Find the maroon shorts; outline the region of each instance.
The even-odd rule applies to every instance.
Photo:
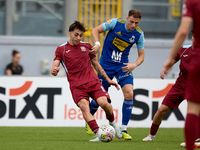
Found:
[[[178,108],[179,104],[185,99],[184,96],[185,92],[185,88],[179,86],[177,82],[172,86],[172,87],[165,97],[162,103],[162,104],[167,106],[171,108]]]
[[[188,101],[197,102],[195,103],[200,103],[200,54],[198,54],[194,55],[196,54],[192,55],[192,59],[191,59],[189,68],[188,69],[188,73],[186,87],[186,98]],[[195,51],[198,49],[193,50]]]
[[[76,87],[72,89],[71,90],[72,96],[74,100],[74,101],[77,105],[78,103],[81,99],[87,99],[89,102],[89,97],[94,98],[92,99],[96,100],[100,97],[104,96],[107,97],[108,101],[111,102],[110,100],[110,96],[109,95],[102,85],[99,80],[94,80],[92,81],[91,81],[87,83],[80,86]]]

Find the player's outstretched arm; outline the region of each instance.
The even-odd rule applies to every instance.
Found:
[[[192,18],[188,17],[182,17],[181,23],[177,32],[175,36],[172,48],[170,54],[168,58],[163,66],[162,71],[163,71],[165,75],[167,75],[171,69],[173,65],[173,59],[177,53],[179,49],[183,43],[187,35],[191,24],[192,24],[193,20]]]
[[[60,65],[60,61],[58,60],[54,60],[53,65],[51,70],[51,74],[54,76],[57,76],[58,73],[60,68],[59,65]]]
[[[98,62],[96,59],[97,58],[93,58],[91,61],[92,64],[95,69],[98,73],[100,75],[111,85],[115,86],[118,91],[120,89],[117,83],[113,81],[108,77],[106,73],[102,67]]]

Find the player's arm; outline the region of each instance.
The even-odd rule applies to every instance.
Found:
[[[10,69],[6,69],[6,75],[12,75],[12,70]]]
[[[134,63],[133,64],[127,63],[125,63],[123,64],[127,66],[123,67],[122,66],[122,70],[125,72],[127,72],[127,74],[131,71],[133,70],[141,64],[142,64],[142,63],[144,60],[145,53],[144,46],[144,34],[142,33],[140,37],[139,38],[139,39],[136,44],[137,44],[138,56],[138,57]]]
[[[175,36],[175,37],[172,48],[170,54],[168,58],[163,66],[162,72],[163,70],[164,74],[168,74],[171,69],[173,65],[173,59],[175,55],[176,55],[178,51],[185,39],[188,33],[190,26],[192,23],[193,19],[190,17],[182,17],[181,23],[179,28]]]
[[[54,60],[53,65],[51,71],[51,73],[53,76],[57,76],[58,73],[60,68],[59,66],[60,64],[60,60]]]
[[[97,58],[93,58],[91,61],[92,64],[95,69],[98,73],[100,75],[111,85],[115,86],[117,89],[118,91],[120,89],[117,83],[113,81],[108,77],[106,73],[102,67],[96,59]]]
[[[95,45],[90,52],[90,53],[95,55],[95,53],[96,55],[101,46],[99,40],[100,42],[99,35],[101,33],[109,30],[113,30],[117,22],[117,18],[113,18],[115,19],[112,19],[108,21],[104,22],[104,23],[96,27],[92,30],[92,38],[95,44]]]
[[[160,74],[160,78],[163,79],[164,79],[165,75],[164,70],[162,70]],[[172,67],[177,61],[175,59],[173,59],[172,63]]]
[[[95,46],[91,48],[93,49],[89,52],[92,54],[96,54],[100,48],[101,46],[99,40],[100,42],[99,38],[99,34],[103,32],[104,32],[102,25],[100,25],[96,27],[92,30],[92,38],[95,44]]]
[[[143,49],[138,49],[138,57],[136,61],[132,64],[128,63],[122,63],[127,66],[123,67],[122,68],[123,72],[127,72],[127,74],[131,71],[133,70],[141,64],[142,64],[143,60],[144,62],[145,50]]]

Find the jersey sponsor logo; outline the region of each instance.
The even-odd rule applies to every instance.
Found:
[[[113,41],[112,42],[120,51],[124,51],[130,44],[120,39],[115,37]]]
[[[121,31],[117,32],[114,32],[117,34],[121,36],[122,36],[121,33]]]
[[[83,52],[87,51],[85,47],[80,47],[82,52]]]
[[[109,20],[105,22],[108,24],[109,24],[113,21],[112,20],[112,19]]]
[[[133,74],[131,73],[127,74],[125,74],[125,75],[117,77],[120,79],[125,77],[130,76]]]
[[[38,104],[37,101],[41,101],[41,99],[40,97],[44,95],[48,97],[46,98],[47,102],[47,107],[46,105],[47,110],[47,114],[46,118],[49,119],[53,119],[54,117],[54,100],[56,95],[61,95],[62,88],[55,88],[51,87],[47,88],[39,87],[35,89],[34,88],[34,93],[31,91],[30,93],[30,89],[33,90],[34,86],[31,85],[33,85],[33,81],[25,81],[25,82],[22,86],[15,88],[11,88],[7,89],[3,87],[0,87],[0,94],[2,94],[6,95],[6,91],[9,91],[9,107],[6,106],[7,102],[5,103],[4,101],[0,100],[1,104],[0,110],[0,120],[6,113],[10,114],[8,115],[9,119],[24,119],[28,116],[29,112],[32,112],[33,116],[37,119],[44,119],[44,113],[42,116],[42,112],[41,107],[38,107],[37,104]],[[20,100],[20,99],[23,100],[23,104],[25,101],[25,105],[19,110],[19,108],[17,104]],[[8,111],[9,112],[6,112],[7,108],[9,108]],[[23,95],[26,94],[28,95]]]
[[[120,52],[113,50],[112,55],[111,57],[112,61],[117,62],[121,62],[122,52]]]
[[[187,55],[183,55],[183,57],[187,57],[189,55],[185,54]]]
[[[135,36],[133,36],[128,40],[132,43],[135,41]]]
[[[67,50],[66,53],[68,53],[72,50]]]

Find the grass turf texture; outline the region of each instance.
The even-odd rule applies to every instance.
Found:
[[[70,127],[0,127],[0,150],[134,150],[179,150],[183,150],[185,149],[180,147],[180,143],[184,141],[183,128],[160,128],[158,132],[154,141],[144,142],[141,140],[149,134],[149,128],[129,128],[128,130],[129,134],[133,137],[132,141],[124,141],[123,139],[119,139],[115,138],[112,142],[108,143],[92,143],[88,141],[94,136],[87,135],[84,128]]]

